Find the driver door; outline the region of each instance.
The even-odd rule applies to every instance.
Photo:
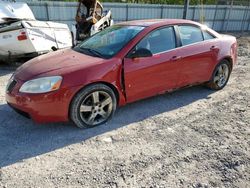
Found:
[[[147,57],[129,58],[129,54],[124,60],[124,75],[126,94],[128,102],[131,102],[158,94],[160,94],[168,90],[175,89],[178,78],[178,65],[176,62],[178,58],[174,49],[176,48],[176,41],[175,32],[173,27],[166,27],[155,30],[149,34],[135,46],[131,53],[135,52],[137,50],[142,48],[150,50],[153,55],[152,57]]]

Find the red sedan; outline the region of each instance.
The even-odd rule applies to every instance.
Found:
[[[91,37],[72,49],[62,50],[44,55],[31,60],[18,68],[11,78],[7,87],[6,94],[7,103],[17,111],[24,115],[31,117],[34,121],[39,123],[65,121],[72,120],[79,128],[97,126],[109,120],[113,115],[117,107],[145,98],[184,87],[204,83],[211,88],[217,90],[222,89],[227,83],[237,57],[237,42],[235,37],[220,34],[196,22],[184,20],[144,20],[121,23],[106,29]]]

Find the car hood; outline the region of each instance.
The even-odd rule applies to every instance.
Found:
[[[104,60],[100,58],[89,56],[75,51],[71,49],[66,49],[68,50],[61,50],[37,57],[27,62],[18,68],[14,74],[16,78],[25,81],[38,77],[43,74],[48,72],[57,71],[61,75],[69,69],[73,70],[72,69],[72,67],[77,68],[75,69],[81,68],[85,68],[90,66],[95,65],[98,63],[102,63]]]

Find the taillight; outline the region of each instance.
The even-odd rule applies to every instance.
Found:
[[[26,32],[22,32],[24,31],[20,32],[20,33],[17,37],[17,38],[19,41],[26,40],[27,40],[27,37]]]

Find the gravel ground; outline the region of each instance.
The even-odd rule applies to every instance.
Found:
[[[24,118],[17,114],[6,105],[4,99],[4,89],[12,71],[0,70],[0,187],[115,187],[198,187],[250,187],[250,63],[250,37],[241,37],[239,41],[239,59],[227,87],[220,91],[215,92],[200,86],[194,87],[155,97],[128,105],[119,109],[112,121],[105,125],[95,128],[81,131],[70,124],[56,124],[38,125],[29,120]]]

